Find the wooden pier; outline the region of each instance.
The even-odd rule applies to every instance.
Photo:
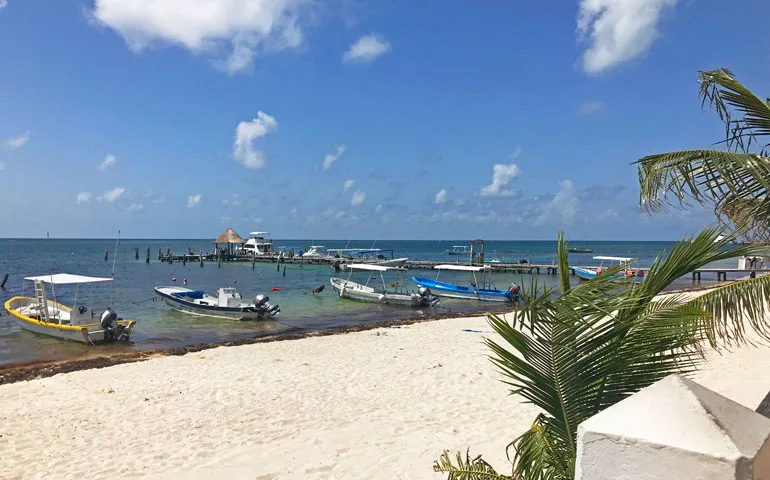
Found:
[[[159,255],[159,260],[165,263],[172,262],[190,263],[217,262],[275,263],[302,265],[324,265],[331,266],[338,262],[345,263],[348,259],[327,257],[313,258],[294,256],[264,255],[260,256],[244,255],[234,255],[218,258],[216,254],[199,254],[190,253],[183,255]],[[519,263],[493,263],[484,265],[489,266],[492,272],[517,273],[535,275],[556,275],[558,271],[558,265]],[[726,281],[729,274],[739,274],[743,277],[755,278],[757,274],[763,275],[770,274],[770,268],[746,270],[735,268],[703,268],[691,272],[692,281],[701,281],[704,273],[710,276],[715,275],[717,281]],[[436,265],[453,263],[465,264],[465,262],[431,261],[423,261],[409,260],[402,266],[410,270],[432,270]],[[570,269],[570,274],[575,275],[575,267],[595,269],[599,266],[584,266],[572,265]],[[634,268],[635,273],[641,271],[646,275],[650,268]]]

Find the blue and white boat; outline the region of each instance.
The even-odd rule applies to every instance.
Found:
[[[583,267],[572,267],[576,275],[583,280],[589,280],[594,278],[601,274],[604,270],[617,266],[623,266],[623,277],[637,281],[642,281],[644,278],[642,271],[634,271],[632,267],[633,263],[639,260],[635,258],[625,257],[601,256],[596,256],[592,258],[601,262],[599,267],[595,269]],[[603,262],[610,262],[610,267],[605,267]]]
[[[182,287],[170,286],[155,287],[155,292],[170,306],[177,310],[193,314],[215,317],[232,318],[242,320],[261,320],[270,319],[280,314],[280,306],[269,304],[269,298],[265,295],[257,295],[253,304],[242,303],[242,298],[235,288],[229,287],[218,288],[216,296],[208,294],[201,290],[193,290]]]
[[[506,302],[518,302],[520,298],[520,287],[514,283],[508,290],[498,290],[492,282],[487,281],[485,274],[491,270],[491,266],[471,266],[463,265],[443,264],[433,267],[440,272],[435,279],[431,279],[423,277],[412,277],[412,281],[418,285],[429,288],[435,296],[467,300]],[[471,274],[467,285],[438,281],[442,271],[461,272]],[[479,280],[479,273],[482,281]]]

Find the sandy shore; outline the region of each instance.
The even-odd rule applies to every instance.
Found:
[[[509,394],[489,362],[481,338],[491,333],[483,317],[450,319],[332,336],[215,349],[100,369],[73,372],[42,379],[0,386],[0,478],[60,478],[255,479],[409,479],[444,478],[432,472],[432,463],[444,449],[479,452],[501,471],[508,471],[504,446],[529,426],[537,411]],[[760,346],[712,356],[695,380],[754,409],[770,388],[770,384],[755,379],[770,368],[770,349]]]

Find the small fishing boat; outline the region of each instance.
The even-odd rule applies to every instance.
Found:
[[[79,297],[81,285],[105,283],[111,284],[112,278],[91,277],[62,273],[24,278],[33,283],[34,297],[16,296],[5,302],[5,309],[22,329],[41,334],[91,345],[104,343],[127,342],[135,325],[135,321],[119,319],[111,307],[107,307],[101,315],[96,317],[91,309]],[[72,308],[56,301],[56,290],[57,286],[76,286]],[[50,286],[50,298],[46,286]]]
[[[635,258],[625,257],[599,256],[594,256],[593,260],[600,260],[600,265],[597,269],[582,267],[572,267],[576,275],[583,280],[589,280],[594,278],[608,268],[604,266],[604,262],[610,262],[610,267],[617,266],[623,266],[623,277],[637,281],[641,281],[645,278],[642,270],[634,271],[632,267],[633,263],[639,260]]]
[[[365,264],[350,264],[345,266],[350,273],[347,279],[332,277],[329,282],[341,298],[345,298],[363,301],[412,307],[433,307],[440,301],[437,297],[432,294],[429,288],[420,287],[417,292],[409,292],[405,287],[406,282],[403,278],[403,273],[406,269],[388,266]],[[365,284],[359,284],[349,279],[354,272],[371,272]],[[384,278],[384,272],[395,272],[397,277],[395,282],[387,284]],[[382,288],[376,288],[369,285],[378,273],[382,283]]]
[[[269,297],[265,295],[257,295],[253,304],[243,303],[240,293],[233,287],[223,287],[218,289],[216,296],[208,294],[201,290],[192,290],[184,287],[168,286],[159,286],[154,289],[156,293],[167,304],[177,310],[197,315],[244,320],[268,320],[280,314],[280,307],[269,303]]]
[[[451,250],[447,250],[446,253],[450,255],[468,255],[469,253],[469,246],[465,245],[454,245]]]
[[[486,273],[491,270],[491,266],[474,266],[445,264],[433,267],[439,272],[435,280],[423,277],[412,277],[412,281],[419,286],[429,288],[438,296],[466,300],[505,302],[518,302],[520,298],[520,287],[513,283],[508,290],[498,290],[492,282],[486,280]],[[442,282],[438,279],[443,271],[470,273],[470,278],[467,286],[454,283]],[[481,281],[477,278],[480,273]]]
[[[408,261],[407,257],[394,258],[394,250],[386,249],[373,248],[371,249],[341,250],[329,250],[329,252],[344,252],[338,255],[347,260],[347,263],[340,265],[342,270],[347,270],[348,264],[364,264],[385,266],[392,267],[399,267]]]
[[[586,248],[568,247],[568,252],[571,253],[593,253],[593,250],[591,249]]]
[[[329,253],[327,252],[325,247],[321,245],[311,245],[305,253],[301,254],[303,258],[325,258],[329,257]]]

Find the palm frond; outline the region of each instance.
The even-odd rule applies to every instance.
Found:
[[[479,456],[471,458],[467,450],[464,459],[460,451],[456,455],[456,459],[457,465],[453,464],[448,451],[444,451],[439,460],[435,461],[433,466],[434,472],[444,473],[448,474],[448,480],[512,480],[512,477],[499,474],[485,461]]]
[[[715,70],[698,72],[701,84],[699,94],[703,105],[708,103],[715,109],[721,120],[725,123],[726,133],[726,142],[730,150],[747,152],[753,143],[757,141],[757,137],[770,135],[770,105],[755,95],[738,81],[729,70],[723,68]],[[764,152],[767,143],[761,147]],[[730,110],[735,110],[736,115]]]
[[[540,413],[529,430],[509,444],[508,449],[514,449],[515,455],[513,460],[514,470],[514,478],[537,480],[554,480],[570,478],[574,472],[574,464],[575,458],[570,448],[559,442],[559,436],[551,434],[550,429],[551,419]]]

